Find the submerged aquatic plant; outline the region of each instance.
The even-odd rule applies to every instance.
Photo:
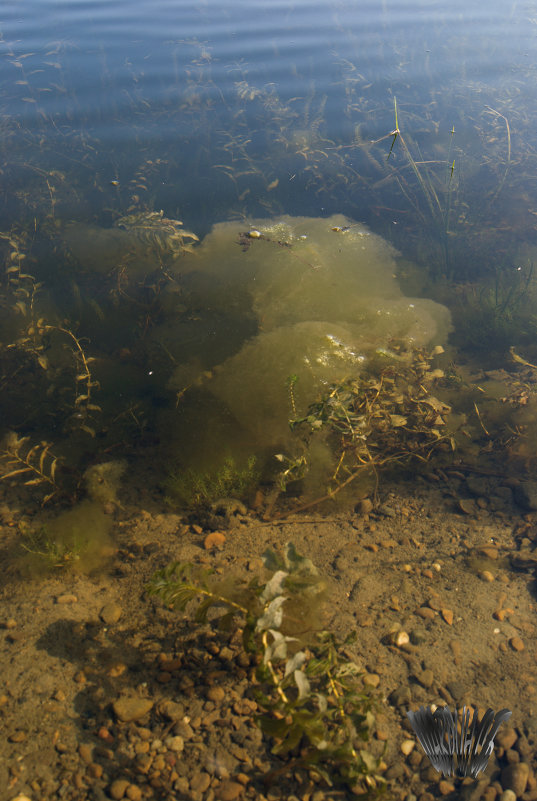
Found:
[[[175,472],[170,476],[166,483],[166,489],[172,502],[189,507],[206,507],[223,498],[244,499],[254,490],[260,480],[260,473],[257,468],[257,461],[255,456],[250,456],[242,466],[231,456],[227,456],[219,466],[205,472],[189,468]]]
[[[455,323],[454,342],[462,349],[488,353],[496,356],[500,353],[506,354],[508,349],[513,345],[533,338],[535,332],[534,299],[535,294],[534,265],[530,261],[529,265],[495,269],[493,278],[485,278],[480,284],[460,285],[457,289],[457,301],[454,305],[453,312]]]
[[[146,211],[135,213],[120,217],[115,223],[116,227],[127,230],[143,244],[152,249],[156,249],[175,258],[186,252],[191,252],[193,243],[199,241],[198,237],[193,233],[184,229],[181,221],[165,218],[162,210],[152,212]]]
[[[264,778],[269,781],[302,768],[313,770],[322,777],[328,786],[347,785],[363,797],[369,797],[383,787],[379,760],[368,751],[366,745],[374,718],[372,713],[373,699],[361,686],[359,666],[348,657],[348,648],[353,639],[352,634],[341,643],[332,632],[316,631],[304,638],[304,621],[309,622],[325,591],[325,584],[311,561],[298,553],[291,543],[283,556],[267,551],[262,558],[273,575],[266,581],[222,578],[184,563],[173,563],[153,577],[148,588],[149,594],[160,597],[165,604],[184,611],[192,601],[199,601],[193,618],[200,624],[207,622],[208,616],[222,628],[242,630],[243,649],[257,664],[253,689],[259,709],[256,721],[272,745],[270,753],[280,758]]]
[[[377,487],[380,471],[413,461],[427,463],[436,450],[455,448],[454,440],[446,425],[451,408],[433,394],[433,388],[444,376],[443,370],[431,367],[434,357],[444,351],[439,345],[430,353],[423,350],[406,351],[394,344],[391,349],[378,349],[376,370],[371,367],[359,377],[347,379],[332,385],[319,401],[312,404],[304,417],[291,420],[293,430],[306,429],[306,443],[321,432],[327,435],[334,449],[337,466],[331,477],[326,494],[293,510],[298,511],[333,498],[345,487],[365,473],[373,474]],[[285,485],[294,477],[289,468],[297,463],[303,469],[304,463],[288,457],[288,462],[280,482]],[[284,460],[283,455],[277,455],[280,461]]]
[[[0,459],[4,466],[0,470],[0,480],[22,479],[25,486],[44,486],[47,491],[42,500],[43,505],[52,499],[60,490],[56,477],[56,471],[59,459],[51,452],[52,444],[44,442],[34,445],[30,444],[30,436],[20,437],[16,432],[9,432],[4,439],[0,452]]]

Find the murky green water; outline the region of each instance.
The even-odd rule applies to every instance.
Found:
[[[243,470],[254,453],[260,470],[291,447],[288,419],[301,417],[331,382],[360,371],[397,339],[415,347],[444,345],[451,360],[466,359],[497,367],[509,361],[510,346],[535,363],[534,275],[536,158],[533,139],[537,12],[531,3],[341,2],[318,3],[48,2],[4,2],[0,24],[1,309],[0,432],[16,431],[6,472],[19,469],[44,497],[60,490],[78,495],[86,468],[96,462],[120,459],[143,466],[163,493],[185,494],[176,479],[194,466],[204,469],[232,456]],[[322,447],[314,460],[329,460]]]

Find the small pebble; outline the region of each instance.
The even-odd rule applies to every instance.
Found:
[[[56,598],[56,603],[65,605],[77,603],[78,599],[76,595],[72,594],[62,594]]]
[[[235,801],[244,791],[244,786],[237,782],[229,780],[224,780],[217,791],[217,798],[221,801]]]
[[[111,785],[109,789],[109,793],[111,797],[117,801],[124,798],[126,791],[129,786],[130,782],[124,779],[116,779]]]
[[[204,793],[208,788],[210,784],[211,778],[208,773],[202,772],[203,773],[198,773],[193,776],[190,781],[190,789],[195,792],[200,793]]]
[[[126,722],[136,721],[144,717],[153,707],[153,701],[145,698],[133,697],[124,696],[116,700],[113,704],[113,709],[115,714],[121,721]]]
[[[433,620],[436,615],[434,610],[428,607],[420,607],[416,612],[417,615],[424,619],[429,620]]]
[[[411,740],[404,740],[401,745],[400,748],[401,752],[406,756],[410,755],[410,754],[413,750],[415,746],[415,741]]]
[[[404,631],[399,631],[396,635],[394,640],[395,644],[399,647],[409,644],[410,640],[408,633]]]
[[[501,775],[501,784],[504,790],[512,790],[516,797],[520,797],[525,791],[529,776],[530,767],[527,763],[519,762],[521,763],[511,764],[503,768]]]
[[[176,753],[181,753],[184,749],[184,741],[182,737],[178,735],[166,738],[165,744],[168,749]]]
[[[516,796],[515,794],[512,790],[508,789],[503,791],[499,797],[498,801],[516,801]]]
[[[491,572],[487,570],[484,570],[479,572],[479,576],[483,581],[488,582],[493,582],[494,580],[494,576]]]
[[[110,625],[116,623],[120,618],[122,614],[122,609],[117,603],[113,602],[109,602],[103,606],[99,614],[102,621]]]
[[[223,701],[225,697],[225,692],[223,688],[217,686],[213,686],[208,689],[207,694],[207,699],[216,703],[219,703]]]
[[[379,685],[380,681],[380,677],[376,674],[372,673],[367,673],[362,677],[363,682],[366,686],[370,686],[375,688]]]
[[[507,750],[513,747],[517,740],[517,734],[514,728],[508,727],[502,727],[495,737],[495,741],[499,747],[503,748]]]
[[[524,644],[521,638],[517,636],[513,636],[509,641],[509,643],[511,647],[514,651],[520,652],[520,651],[524,650]]]
[[[92,751],[92,747],[88,744],[79,744],[78,752],[81,758],[86,764],[90,764],[93,760]]]
[[[449,609],[446,608],[441,610],[441,615],[444,620],[448,625],[452,625],[453,621],[453,611]]]
[[[210,550],[214,548],[221,550],[226,542],[226,536],[221,532],[216,531],[207,535],[204,541],[204,547],[206,550]]]

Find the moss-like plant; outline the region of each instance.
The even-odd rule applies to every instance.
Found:
[[[276,776],[291,773],[300,767],[316,771],[328,785],[347,785],[359,794],[370,796],[382,789],[383,781],[379,773],[379,761],[365,747],[374,718],[372,712],[373,698],[362,689],[359,667],[346,655],[351,636],[340,642],[332,632],[316,631],[304,640],[304,615],[324,593],[325,585],[311,561],[299,555],[290,543],[283,558],[268,550],[264,555],[265,564],[273,573],[264,583],[257,578],[250,581],[224,579],[186,564],[174,563],[154,576],[149,586],[149,594],[158,596],[168,605],[183,610],[196,599],[195,621],[205,623],[211,610],[221,627],[242,629],[242,640],[244,651],[255,656],[257,682],[252,688],[260,710],[256,721],[272,745],[271,752],[282,759],[265,778],[272,781]]]
[[[256,467],[256,456],[250,456],[244,465],[239,465],[233,457],[227,456],[219,467],[207,472],[199,472],[191,468],[173,473],[166,482],[166,490],[171,502],[190,508],[209,506],[219,499],[232,497],[243,500],[255,488],[259,481],[260,474]]]

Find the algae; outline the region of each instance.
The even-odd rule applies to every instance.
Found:
[[[213,275],[222,290],[222,304],[236,292],[248,292],[258,323],[258,334],[246,341],[236,353],[217,366],[205,383],[206,388],[225,404],[243,428],[253,435],[256,450],[282,446],[290,437],[289,420],[307,409],[321,391],[334,382],[360,373],[393,338],[414,347],[445,342],[450,328],[450,316],[447,308],[429,299],[405,297],[397,281],[397,253],[389,244],[362,225],[338,214],[329,218],[283,217],[277,220],[253,220],[246,226],[231,222],[217,224],[192,254],[186,253],[177,266],[181,271],[198,271]],[[184,382],[185,369],[183,364],[170,379],[169,388],[180,389]],[[289,390],[289,379],[294,376],[292,399]]]

